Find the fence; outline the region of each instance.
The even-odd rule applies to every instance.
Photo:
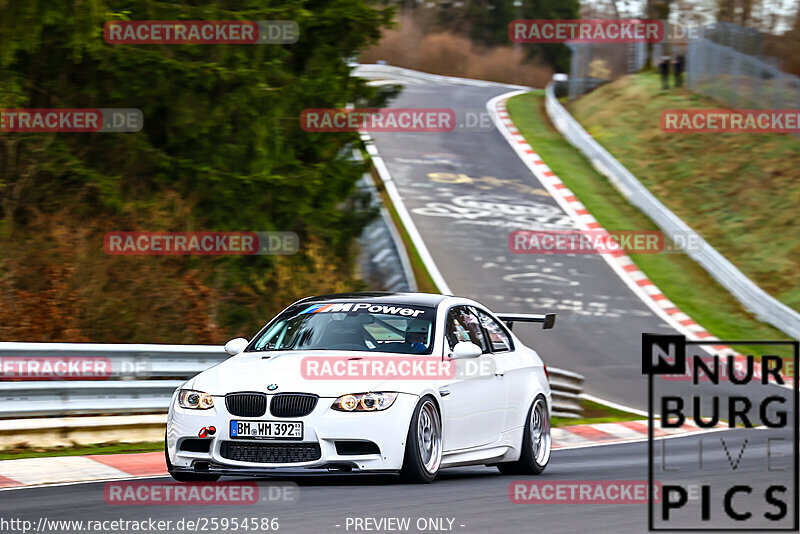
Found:
[[[776,67],[757,57],[743,53],[730,46],[725,46],[708,39],[689,43],[686,67],[687,86],[690,90],[721,101],[734,108],[749,109],[777,109],[800,108],[800,78],[782,72]]]
[[[661,56],[686,53],[686,85],[690,90],[723,102],[734,108],[747,109],[800,109],[800,77],[784,73],[774,64],[762,57],[763,35],[754,29],[719,21],[703,27],[703,39],[681,44],[656,43],[652,45],[651,60],[654,66]],[[623,44],[566,43],[571,52],[570,74],[567,94],[573,99],[592,90],[598,86],[625,74],[638,72],[646,64],[648,44],[644,43]]]
[[[559,102],[555,93],[554,83],[550,83],[546,91],[546,110],[552,122],[567,140],[584,154],[598,171],[605,175],[623,196],[655,222],[667,236],[679,243],[692,243],[692,247],[686,250],[687,254],[733,295],[743,306],[763,321],[768,322],[794,339],[800,339],[800,314],[769,295],[743,274],[729,261],[665,206],[640,183],[637,178],[590,136]]]
[[[598,86],[626,74],[638,72],[645,64],[647,57],[647,43],[565,43],[571,52],[568,92],[569,98],[573,99],[592,90]]]
[[[764,35],[756,29],[746,27],[732,23],[723,21],[716,21],[712,23],[704,26],[704,37],[714,42],[724,46],[733,48],[739,51],[750,55],[759,56],[762,54],[764,42]]]
[[[73,415],[165,413],[168,409],[172,394],[185,380],[230,357],[222,347],[211,346],[155,345],[124,345],[37,343],[0,343],[0,364],[10,358],[107,358],[111,364],[110,380],[48,380],[0,381],[0,419],[52,416],[60,417]],[[577,416],[581,411],[577,403],[583,377],[563,370],[548,368],[551,378],[555,404],[553,413],[562,416]]]

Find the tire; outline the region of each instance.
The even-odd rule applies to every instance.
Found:
[[[496,466],[503,475],[537,475],[542,473],[548,465],[551,451],[550,418],[545,396],[539,394],[534,400],[529,410],[524,429],[520,459],[514,462],[501,463]]]
[[[221,475],[215,474],[208,474],[187,472],[173,471],[173,467],[169,458],[166,442],[166,435],[165,437],[165,462],[170,476],[175,480],[179,482],[214,482],[218,480]]]
[[[414,411],[407,436],[403,465],[401,471],[401,479],[406,482],[413,483],[430,483],[436,478],[441,463],[442,453],[442,430],[441,417],[437,406],[431,397],[426,396],[419,401]]]

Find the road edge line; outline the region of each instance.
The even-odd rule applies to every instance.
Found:
[[[647,411],[634,408],[606,400],[586,393],[581,393],[580,398],[618,410],[646,417],[650,417]],[[654,414],[654,417],[659,417],[659,414]]]
[[[403,224],[408,235],[417,250],[420,258],[437,288],[441,294],[451,295],[452,291],[438,268],[408,211],[385,163],[371,137],[365,133],[360,133],[361,139],[375,169],[378,173],[398,216]]]

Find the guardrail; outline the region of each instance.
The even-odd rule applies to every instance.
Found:
[[[576,418],[581,416],[581,409],[580,400],[582,392],[582,386],[584,379],[583,375],[560,369],[548,367],[551,391],[553,400],[553,410],[552,415],[555,417]]]
[[[0,382],[0,418],[4,419],[49,416],[61,417],[75,415],[165,413],[168,409],[173,391],[189,378],[230,357],[221,346],[161,345],[126,345],[39,343],[17,343],[1,342],[0,347],[0,370],[9,359],[48,358],[62,360],[73,358],[96,358],[107,359],[111,372],[104,375],[105,379],[83,380],[10,380],[6,374]],[[576,417],[580,411],[578,400],[583,379],[580,375],[559,369],[549,368],[554,402],[554,416]]]
[[[4,342],[0,344],[0,368],[4,375],[0,385],[0,418],[10,418],[99,414],[129,414],[166,412],[174,390],[187,379],[231,357],[220,346],[126,344],[22,343]],[[80,362],[90,358],[95,362],[92,372],[96,375],[91,379],[44,380],[16,380],[9,370],[10,359],[42,358],[42,364],[49,360],[51,366],[55,361]]]
[[[361,64],[351,63],[350,66],[354,68],[350,75],[368,79],[382,79],[386,78],[395,81],[399,79],[402,80],[419,81],[425,83],[430,83],[457,84],[478,87],[506,87],[516,89],[530,89],[524,86],[450,76],[437,75],[389,65],[377,64]]]
[[[555,96],[554,83],[550,83],[546,89],[546,110],[551,120],[564,137],[584,154],[598,171],[607,177],[617,190],[632,204],[643,212],[671,239],[681,246],[692,243],[683,250],[724,287],[747,309],[760,319],[772,325],[794,339],[800,339],[800,314],[768,294],[743,274],[728,260],[664,205],[629,171],[585,131],[561,104]]]

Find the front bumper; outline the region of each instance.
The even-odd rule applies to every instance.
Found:
[[[401,470],[375,469],[361,469],[354,462],[350,469],[345,469],[343,463],[338,463],[327,466],[298,468],[287,467],[257,468],[231,468],[227,466],[212,464],[207,468],[190,467],[186,468],[173,467],[172,472],[178,472],[212,474],[216,474],[224,476],[280,477],[314,476],[343,475],[398,475]]]
[[[408,429],[418,396],[400,393],[392,406],[384,411],[348,413],[331,410],[334,398],[320,398],[314,410],[308,416],[296,418],[279,418],[267,414],[258,418],[235,417],[227,411],[223,397],[214,397],[215,407],[204,411],[182,409],[173,402],[167,422],[167,452],[174,472],[198,472],[237,476],[260,476],[397,473],[402,466]],[[318,444],[320,451],[320,457],[312,461],[295,461],[283,463],[267,463],[233,460],[220,454],[225,441],[239,444],[274,445]],[[254,421],[303,421],[303,440],[259,440],[230,437],[230,423],[232,419]],[[214,425],[218,432],[211,438],[209,452],[191,452],[179,449],[185,439],[197,439],[200,430]],[[380,453],[366,454],[338,454],[335,442],[353,440],[369,441],[377,445]]]

